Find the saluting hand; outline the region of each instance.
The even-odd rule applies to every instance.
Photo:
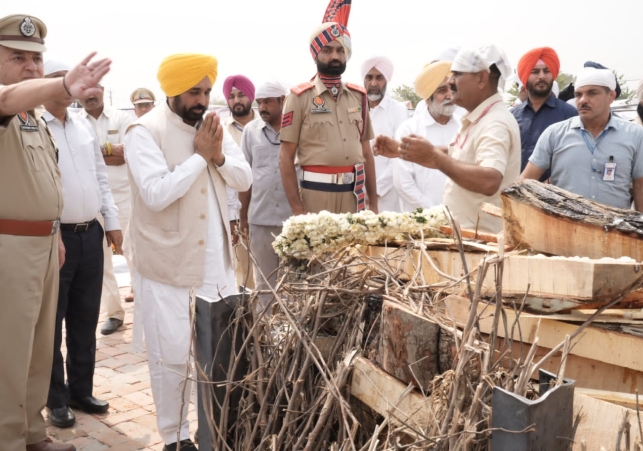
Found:
[[[71,69],[62,79],[64,84],[74,98],[84,100],[93,96],[97,96],[102,94],[101,89],[97,86],[103,76],[110,71],[111,60],[107,58],[90,63],[90,61],[97,53],[93,52],[79,64]]]
[[[400,156],[398,150],[400,143],[394,139],[390,137],[383,135],[379,135],[375,140],[373,147],[373,151],[374,155],[379,156],[383,156],[389,158],[396,158]]]

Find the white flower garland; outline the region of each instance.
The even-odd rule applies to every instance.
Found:
[[[319,213],[293,216],[285,222],[282,232],[272,244],[277,254],[282,258],[287,257],[299,259],[308,259],[312,256],[332,252],[351,245],[381,245],[387,242],[405,240],[409,238],[428,238],[445,236],[440,230],[440,226],[449,224],[444,209],[440,204],[427,210],[420,208],[411,212],[384,212],[379,215],[367,210],[354,214],[335,214],[324,211]]]

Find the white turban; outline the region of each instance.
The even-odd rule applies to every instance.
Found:
[[[282,83],[276,80],[272,80],[263,84],[257,89],[255,94],[255,98],[261,99],[285,96],[288,94],[288,87]]]
[[[491,66],[495,64],[501,74],[499,82],[499,87],[504,87],[506,78],[512,74],[512,69],[508,59],[504,52],[494,45],[490,45],[481,47],[477,49],[462,49],[457,53],[452,64],[452,71],[456,72],[473,73],[484,71],[489,72]]]
[[[461,49],[461,48],[462,47],[459,46],[455,47],[451,47],[443,51],[438,55],[437,56],[434,61],[442,61],[453,62],[457,54]]]
[[[374,68],[381,72],[387,82],[391,81],[393,73],[393,65],[392,61],[388,58],[384,56],[375,56],[366,60],[363,64],[361,70],[362,79],[364,79],[366,75],[370,70]]]
[[[71,66],[67,63],[59,59],[55,58],[49,58],[44,64],[44,76],[47,76],[53,73],[61,71],[67,71],[71,70]]]
[[[574,85],[576,89],[586,86],[599,86],[606,87],[612,90],[616,90],[616,78],[614,73],[608,69],[598,69],[591,67],[584,67],[577,77]]]
[[[637,88],[637,98],[639,102],[639,103],[643,102],[643,81],[642,79]]]

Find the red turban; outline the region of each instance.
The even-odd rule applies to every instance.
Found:
[[[518,63],[517,70],[518,77],[525,86],[527,85],[527,81],[531,72],[539,60],[542,60],[550,71],[555,79],[557,78],[560,68],[560,62],[557,53],[551,47],[543,47],[541,48],[532,49],[523,56]]]

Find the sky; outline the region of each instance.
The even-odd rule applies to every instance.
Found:
[[[315,74],[315,66],[308,49],[310,33],[321,21],[329,0],[195,0],[187,1],[113,0],[109,2],[92,2],[76,0],[32,0],[24,3],[4,2],[1,14],[26,14],[38,17],[48,26],[46,45],[50,54],[74,64],[93,51],[113,60],[112,69],[103,81],[108,105],[110,89],[114,107],[128,107],[130,93],[139,87],[147,87],[163,98],[156,76],[159,63],[170,54],[188,52],[206,53],[218,57],[219,73],[213,89],[213,96],[222,97],[223,80],[229,75],[242,74],[248,76],[257,86],[267,80],[276,78],[292,85],[307,81]],[[348,25],[353,45],[353,55],[342,78],[345,82],[362,83],[361,63],[373,55],[386,55],[394,62],[395,71],[388,90],[403,84],[412,84],[420,69],[442,51],[453,46],[475,47],[486,44],[495,44],[505,50],[514,68],[523,53],[535,47],[550,46],[559,53],[562,72],[577,73],[586,60],[593,60],[626,75],[633,90],[643,77],[643,34],[635,19],[643,16],[643,0],[622,0],[615,2],[600,0],[541,0],[537,2],[524,2],[513,0],[457,0],[446,3],[423,0],[354,0]]]

